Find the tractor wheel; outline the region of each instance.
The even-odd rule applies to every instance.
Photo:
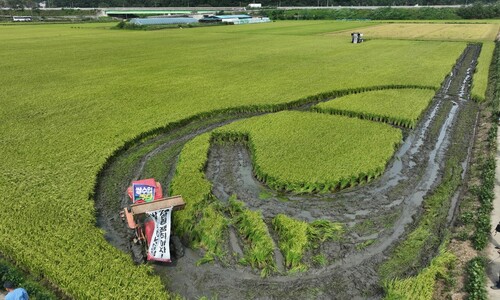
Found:
[[[146,262],[146,256],[144,252],[143,245],[138,246],[136,245],[131,247],[133,259],[136,264],[142,264]]]
[[[175,258],[178,259],[182,258],[184,255],[184,247],[181,242],[178,236],[171,236],[171,249],[173,250],[172,252]]]

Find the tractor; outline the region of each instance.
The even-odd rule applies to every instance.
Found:
[[[178,236],[171,235],[171,217],[173,212],[184,208],[185,203],[181,196],[163,197],[162,185],[151,178],[135,181],[133,181],[127,192],[132,204],[125,208],[119,213],[122,219],[135,233],[133,240],[134,243],[142,246],[143,255],[146,261],[172,262],[171,249],[174,257],[179,260],[184,254],[184,249]]]

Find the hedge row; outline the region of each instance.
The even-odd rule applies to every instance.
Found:
[[[486,290],[486,274],[485,270],[487,265],[486,260],[482,257],[475,257],[468,262],[465,270],[467,278],[465,289],[468,293],[467,300],[488,300],[488,294]]]
[[[491,118],[491,126],[488,131],[486,142],[486,157],[481,167],[481,176],[480,174],[481,185],[473,189],[479,201],[480,205],[476,212],[475,232],[472,238],[473,245],[476,250],[483,250],[488,243],[491,229],[491,212],[493,208],[495,178],[496,162],[495,158],[497,146],[497,136],[499,111],[500,91],[500,81],[498,81],[498,75],[500,71],[500,64],[498,64],[499,54],[498,45],[495,49],[495,59],[492,71],[494,76],[490,76],[491,80],[496,80],[493,99],[490,104],[490,108],[492,113]]]

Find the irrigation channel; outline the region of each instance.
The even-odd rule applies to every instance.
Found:
[[[279,273],[262,279],[257,271],[238,264],[237,260],[242,254],[242,242],[236,231],[230,225],[225,243],[228,259],[196,266],[203,255],[202,251],[187,248],[185,256],[168,266],[155,265],[155,270],[164,280],[167,289],[190,299],[206,296],[222,299],[379,299],[383,295],[377,270],[381,263],[387,260],[394,248],[414,227],[422,212],[423,201],[441,182],[445,163],[452,154],[449,149],[458,149],[462,154],[462,179],[466,173],[474,136],[478,108],[470,98],[471,79],[480,49],[479,45],[468,45],[436,94],[428,109],[415,130],[405,130],[404,140],[381,177],[367,184],[336,193],[301,195],[283,193],[272,190],[256,180],[252,173],[252,164],[248,149],[242,145],[212,145],[205,175],[213,184],[213,194],[223,203],[234,193],[251,209],[260,209],[276,244],[277,238],[270,224],[272,218],[280,213],[306,221],[325,219],[346,224],[347,232],[342,241],[326,242],[319,249],[308,251],[304,260],[309,263],[315,253],[323,253],[328,263],[323,266],[311,266],[307,271],[290,274],[286,273],[280,251],[275,252]],[[194,137],[238,119],[252,116],[257,113],[217,115],[212,118],[196,120],[129,145],[109,160],[99,175],[94,197],[98,214],[97,225],[105,230],[107,241],[136,258],[140,250],[130,242],[132,234],[118,217],[118,211],[129,203],[125,190],[133,179],[154,177],[167,187],[173,177],[178,156],[184,144]],[[460,193],[460,188],[448,203],[448,226],[452,221]],[[429,261],[436,252],[430,251],[424,260]],[[309,104],[294,109],[308,110]],[[450,147],[454,143],[459,147]]]

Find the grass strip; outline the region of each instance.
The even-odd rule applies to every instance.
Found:
[[[494,192],[495,178],[495,172],[496,164],[495,157],[492,155],[486,159],[482,166],[481,179],[481,185],[476,187],[475,192],[478,197],[480,204],[476,217],[476,229],[472,239],[473,245],[476,250],[483,250],[489,242],[491,227],[491,212],[493,209]]]
[[[493,208],[495,178],[496,162],[495,156],[497,147],[496,142],[498,126],[500,91],[500,82],[498,78],[500,71],[500,64],[498,64],[499,54],[500,50],[497,45],[495,56],[495,63],[494,67],[496,76],[492,76],[492,80],[496,80],[495,84],[494,97],[490,104],[491,114],[491,127],[489,128],[486,140],[486,156],[482,165],[480,178],[481,184],[475,187],[473,191],[479,201],[480,205],[475,212],[476,217],[475,227],[475,231],[472,237],[472,241],[473,245],[476,250],[483,250],[488,243],[491,229],[491,212]]]
[[[436,234],[444,226],[449,207],[449,199],[453,194],[461,180],[461,167],[453,167],[445,171],[445,183],[441,184],[432,195],[425,200],[425,210],[416,228],[408,236],[396,249],[389,260],[382,264],[378,271],[383,280],[387,280],[404,277],[411,273],[419,270],[426,255],[434,250],[440,243],[440,236]],[[455,161],[455,166],[460,165],[459,161]]]

